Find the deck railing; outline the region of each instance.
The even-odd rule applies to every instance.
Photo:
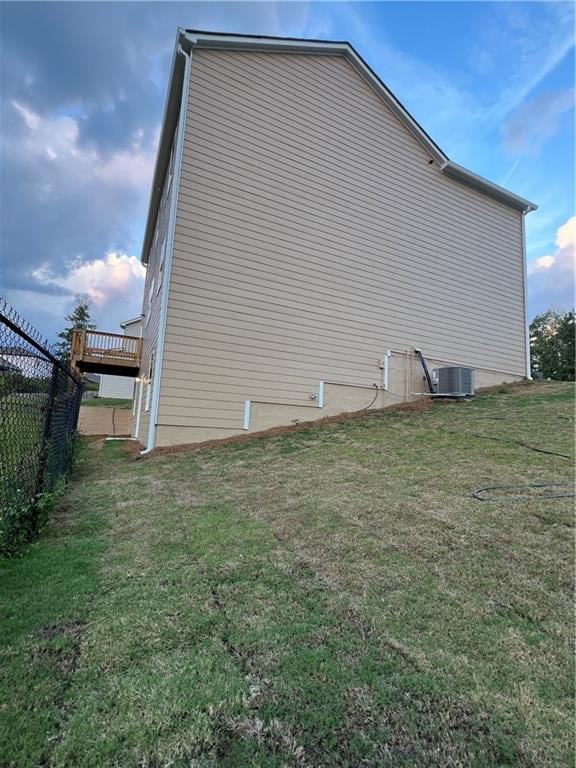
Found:
[[[72,362],[73,366],[81,361],[97,361],[115,363],[138,366],[140,361],[142,339],[138,337],[128,336],[121,334],[82,330],[75,330],[72,339]]]

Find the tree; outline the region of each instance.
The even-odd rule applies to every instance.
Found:
[[[56,353],[58,357],[62,362],[66,363],[70,362],[73,331],[77,329],[92,330],[96,330],[96,325],[90,322],[90,315],[91,305],[88,296],[82,294],[75,296],[76,305],[72,312],[64,318],[69,324],[66,328],[57,334],[60,340],[56,345]]]
[[[530,326],[530,337],[533,374],[538,374],[544,377],[558,380],[575,381],[575,314],[574,310],[564,313],[553,310],[549,310],[535,317]]]

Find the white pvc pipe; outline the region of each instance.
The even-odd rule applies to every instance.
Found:
[[[383,372],[383,390],[388,391],[389,389],[389,360],[391,355],[391,351],[389,350],[385,353],[383,363],[384,363]]]
[[[248,430],[250,425],[251,407],[251,400],[246,400],[245,403],[244,413],[243,428],[244,430]]]
[[[319,389],[318,405],[319,409],[324,407],[324,388],[325,382],[320,380]]]

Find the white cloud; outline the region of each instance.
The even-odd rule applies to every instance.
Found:
[[[533,263],[533,265],[531,269],[531,273],[541,270],[545,270],[549,269],[553,266],[555,261],[555,257],[551,255],[546,255],[536,259]]]
[[[558,229],[556,240],[556,243],[560,249],[566,249],[566,248],[574,250],[576,242],[576,216],[573,216],[563,225]]]
[[[30,110],[23,105],[13,100],[13,105],[23,119],[27,127],[32,131],[37,130],[40,122],[39,116],[35,114],[32,110]]]
[[[143,283],[145,276],[145,269],[136,256],[120,253],[110,252],[103,258],[85,262],[78,261],[70,265],[67,273],[62,276],[53,274],[48,264],[44,264],[31,272],[32,277],[42,284],[57,286],[65,289],[72,294],[82,293],[88,295],[96,307],[125,299],[137,300],[143,289]]]
[[[534,314],[543,311],[552,306],[567,309],[574,307],[575,295],[576,251],[576,216],[573,216],[557,230],[556,242],[557,250],[552,254],[547,254],[532,260],[528,265],[529,285],[529,295]]]
[[[61,179],[65,179],[65,184],[57,186],[59,190],[70,192],[96,183],[109,188],[122,188],[131,187],[138,190],[149,189],[154,165],[155,147],[143,147],[141,143],[142,133],[138,132],[129,148],[106,156],[91,148],[82,147],[79,143],[79,129],[77,120],[67,115],[41,116],[20,102],[13,101],[12,105],[20,115],[27,129],[11,147],[12,151],[20,154],[27,163],[49,159],[51,180],[60,173]]]

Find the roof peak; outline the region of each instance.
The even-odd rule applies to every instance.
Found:
[[[162,181],[168,164],[172,137],[178,120],[184,77],[184,65],[182,61],[193,49],[233,50],[242,51],[265,51],[287,53],[344,56],[378,94],[398,119],[429,154],[442,173],[503,204],[525,213],[538,208],[535,204],[484,178],[454,163],[449,158],[359,54],[349,42],[275,36],[257,35],[179,28],[174,51],[168,91],[152,188],[146,229],[142,252],[142,262],[147,264],[160,198]]]

